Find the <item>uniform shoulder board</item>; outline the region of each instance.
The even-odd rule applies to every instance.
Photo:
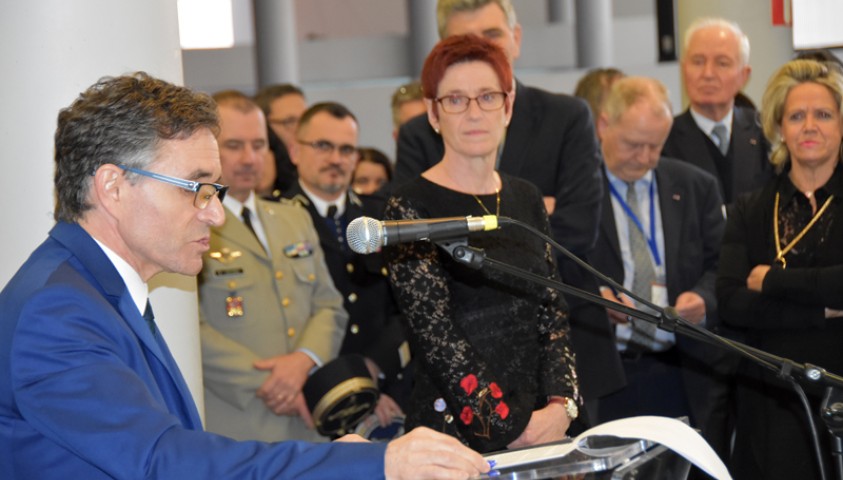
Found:
[[[362,208],[363,207],[363,203],[359,196],[355,193],[349,189],[348,193],[348,197],[349,201],[350,202],[355,205]]]
[[[298,194],[291,198],[282,198],[281,201],[282,204],[293,205],[302,207],[306,207],[310,206],[310,201],[305,194]]]

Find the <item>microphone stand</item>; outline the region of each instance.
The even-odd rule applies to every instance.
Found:
[[[500,226],[511,224],[525,228],[549,243],[587,270],[618,290],[641,302],[656,311],[656,315],[630,307],[522,269],[487,257],[482,249],[469,246],[466,238],[433,242],[459,263],[478,270],[487,267],[597,304],[623,313],[631,317],[653,323],[660,329],[695,339],[738,354],[773,372],[780,378],[795,384],[799,382],[809,385],[825,386],[825,394],[820,409],[820,416],[824,421],[831,436],[831,455],[838,479],[843,480],[843,378],[816,365],[798,363],[721,336],[683,319],[673,307],[661,307],[636,296],[577,257],[546,235],[531,226],[510,218],[498,217]],[[822,478],[826,478],[825,466],[820,455],[818,442],[815,436],[815,449]],[[806,407],[811,429],[815,434],[816,430],[807,400],[802,394],[802,400]]]

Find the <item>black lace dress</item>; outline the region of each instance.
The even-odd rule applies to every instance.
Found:
[[[457,263],[431,242],[420,241],[385,248],[390,270],[390,278],[400,306],[409,324],[411,347],[416,360],[415,385],[406,421],[407,430],[423,425],[455,436],[478,451],[485,452],[503,449],[523,432],[533,411],[546,406],[548,396],[555,395],[579,399],[573,356],[568,336],[567,306],[559,293],[489,269],[475,270]],[[385,219],[433,218],[487,214],[480,202],[493,214],[496,210],[496,194],[475,196],[450,190],[421,177],[396,190],[388,203]],[[557,278],[555,261],[548,244],[521,228],[510,226],[496,231],[475,233],[469,237],[469,245],[484,249],[487,256],[547,277]],[[530,183],[501,173],[500,215],[517,219],[549,233],[549,225],[539,192]]]
[[[836,374],[843,374],[843,318],[825,318],[825,308],[843,309],[843,172],[839,165],[828,183],[814,193],[818,209],[833,195],[828,208],[813,226],[785,257],[787,267],[774,266],[766,275],[761,293],[749,290],[746,285],[747,276],[756,265],[772,265],[776,256],[774,222],[775,196],[779,195],[778,223],[782,249],[797,237],[814,215],[808,198],[796,189],[785,171],[760,191],[739,198],[729,215],[721,251],[717,284],[719,312],[723,321],[746,330],[747,343],[761,349],[799,362],[819,365]],[[794,391],[772,373],[743,360],[738,391],[737,431],[733,456],[732,472],[736,479],[819,478],[804,411]],[[812,414],[817,415],[823,390],[818,388],[807,388]],[[816,416],[823,455],[828,459],[827,432],[823,422]]]

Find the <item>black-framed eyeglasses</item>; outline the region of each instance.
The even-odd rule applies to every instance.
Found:
[[[443,96],[435,99],[441,106],[444,112],[449,113],[464,113],[469,107],[470,102],[474,100],[480,108],[485,111],[493,111],[502,108],[508,95],[506,92],[499,91],[497,92],[486,92],[474,97],[470,97],[466,95],[460,95],[456,94]]]
[[[334,150],[338,150],[340,157],[350,160],[356,160],[359,155],[359,151],[357,147],[349,144],[337,145],[327,140],[318,140],[310,142],[301,140],[297,140],[299,144],[310,147],[320,154],[327,156],[332,154]]]
[[[193,205],[199,209],[205,209],[208,205],[216,194],[221,202],[224,198],[228,190],[229,186],[213,183],[204,183],[177,178],[123,165],[118,165],[123,170],[177,186],[181,188],[195,193]]]

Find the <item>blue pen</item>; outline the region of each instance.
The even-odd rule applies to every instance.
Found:
[[[500,473],[498,470],[494,470],[494,468],[497,464],[496,460],[489,460],[487,461],[491,469],[488,474],[489,477],[496,477],[500,475]]]

